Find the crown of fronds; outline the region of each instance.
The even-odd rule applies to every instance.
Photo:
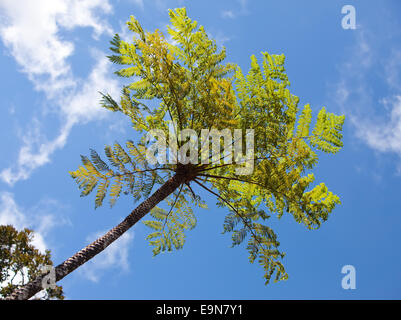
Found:
[[[285,254],[279,250],[279,242],[277,236],[267,223],[274,213],[279,219],[285,212],[293,215],[295,220],[310,229],[318,228],[340,201],[338,196],[329,191],[324,183],[313,186],[314,176],[310,171],[317,164],[318,158],[316,151],[335,154],[342,146],[342,128],[345,116],[336,116],[322,107],[311,130],[312,110],[308,104],[299,110],[299,98],[289,92],[289,81],[284,69],[285,55],[272,55],[263,51],[261,65],[253,55],[250,70],[246,76],[237,65],[222,62],[226,58],[225,48],[219,51],[214,40],[208,38],[204,28],[188,17],[185,8],[169,11],[171,24],[168,28],[169,42],[159,30],[152,33],[144,31],[138,21],[132,16],[127,26],[134,34],[132,43],[124,42],[117,34],[111,42],[113,54],[108,59],[122,67],[115,74],[135,80],[123,88],[119,103],[107,94],[102,94],[102,106],[112,111],[125,113],[131,120],[133,128],[140,133],[146,133],[153,129],[168,131],[168,120],[178,124],[177,132],[189,127],[199,133],[201,129],[254,129],[254,169],[252,175],[239,175],[234,171],[238,164],[214,163],[193,165],[191,181],[187,181],[165,200],[165,207],[155,207],[150,213],[152,220],[143,221],[153,232],[148,236],[154,254],[184,247],[185,231],[193,228],[197,224],[192,205],[207,208],[191,186],[199,186],[216,196],[219,205],[230,210],[224,221],[223,233],[232,232],[232,243],[234,247],[248,239],[247,248],[251,262],[258,261],[265,270],[264,276],[267,284],[273,276],[275,281],[287,279],[287,274],[281,261]],[[136,201],[148,197],[155,186],[163,183],[178,170],[178,166],[173,164],[150,166],[144,157],[148,145],[142,137],[137,144],[129,140],[124,148],[117,143],[104,149],[109,165],[92,149],[90,158],[82,156],[83,165],[71,173],[85,196],[97,188],[94,207],[100,207],[108,193],[110,205],[114,205],[121,193],[131,194]],[[150,99],[157,101],[159,105],[150,107],[147,103]]]

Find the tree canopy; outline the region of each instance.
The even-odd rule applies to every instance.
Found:
[[[46,250],[44,254],[39,251],[32,243],[34,235],[33,231],[26,228],[21,231],[17,231],[12,225],[0,225],[0,297],[5,297],[12,293],[17,288],[26,284],[29,280],[34,279],[43,273],[42,267],[48,266],[52,266],[51,255],[50,250]],[[44,290],[35,297],[42,300],[57,299],[64,299],[62,286],[55,286],[52,288],[50,287]]]
[[[114,112],[121,112],[130,118],[133,129],[141,135],[137,141],[127,141],[124,146],[118,143],[105,147],[106,162],[95,150],[91,150],[90,157],[82,156],[82,166],[70,173],[85,196],[96,190],[95,207],[100,207],[108,194],[111,207],[122,193],[132,196],[135,201],[148,198],[154,188],[177,174],[184,177],[176,190],[165,199],[167,210],[159,205],[150,210],[151,219],[143,222],[152,230],[148,237],[155,256],[163,251],[182,248],[186,238],[185,231],[194,228],[196,224],[195,207],[207,208],[206,204],[197,194],[195,187],[207,190],[216,197],[218,204],[228,210],[223,227],[223,233],[231,233],[233,247],[247,241],[250,262],[258,261],[264,269],[265,282],[283,280],[288,277],[282,262],[285,254],[279,248],[279,239],[268,223],[272,216],[279,218],[285,214],[291,214],[297,222],[303,224],[309,229],[319,228],[340,201],[339,197],[331,192],[324,183],[314,184],[315,177],[312,170],[317,165],[319,152],[336,154],[342,146],[342,128],[345,117],[329,113],[322,107],[312,127],[312,110],[309,104],[300,107],[298,97],[290,92],[290,83],[285,71],[285,56],[262,52],[259,59],[252,54],[248,73],[244,74],[238,65],[225,62],[226,54],[225,48],[219,49],[215,41],[208,36],[204,28],[188,17],[185,8],[169,10],[170,22],[167,38],[161,31],[146,32],[133,15],[127,23],[128,29],[133,32],[132,42],[122,40],[117,33],[111,43],[112,54],[108,58],[119,67],[116,74],[127,79],[120,98],[116,100],[107,93],[102,94],[102,106]],[[187,129],[193,129],[199,136],[202,130],[253,130],[254,144],[251,155],[252,174],[237,174],[238,162],[225,162],[227,154],[207,152],[208,163],[203,162],[202,153],[197,155],[195,163],[148,163],[146,155],[153,142],[146,138],[149,131],[169,132],[171,123],[175,123],[174,132],[178,137]],[[183,147],[188,141],[165,139],[168,146]],[[236,138],[245,147],[245,135]]]

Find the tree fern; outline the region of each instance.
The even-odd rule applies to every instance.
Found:
[[[196,226],[196,217],[193,207],[205,208],[196,190],[203,189],[215,196],[219,206],[228,209],[223,225],[223,233],[231,233],[232,245],[237,247],[245,242],[250,262],[258,261],[263,266],[265,282],[283,280],[288,277],[283,264],[285,253],[280,251],[278,237],[269,224],[273,215],[279,219],[285,214],[291,214],[295,221],[311,229],[318,229],[340,202],[339,197],[331,192],[324,183],[313,185],[315,177],[311,171],[318,163],[318,152],[337,153],[342,146],[342,128],[345,117],[328,113],[324,107],[318,112],[315,123],[312,107],[307,103],[301,110],[298,106],[300,99],[290,91],[290,83],[285,68],[285,55],[262,52],[260,58],[252,54],[248,73],[244,74],[241,68],[232,63],[225,63],[226,48],[219,50],[214,39],[209,38],[204,28],[188,17],[185,8],[169,10],[170,22],[167,30],[174,43],[168,42],[160,31],[146,32],[133,15],[127,23],[128,29],[133,32],[132,42],[123,41],[117,34],[112,41],[110,60],[120,68],[115,73],[127,80],[119,100],[102,93],[101,105],[114,112],[121,112],[130,118],[133,128],[143,135],[137,142],[127,141],[124,147],[118,143],[105,147],[106,161],[91,149],[91,159],[82,156],[83,165],[71,173],[84,197],[96,189],[95,207],[99,207],[108,194],[110,205],[114,205],[121,194],[131,195],[134,201],[148,198],[154,189],[172,177],[180,176],[180,186],[150,211],[149,219],[143,222],[151,230],[147,238],[155,254],[183,248],[188,231]],[[254,130],[254,172],[250,175],[236,174],[236,164],[223,163],[224,155],[218,154],[216,163],[204,164],[198,154],[198,164],[150,164],[145,156],[151,143],[144,134],[152,130],[160,130],[166,133],[165,142],[169,148],[168,129],[171,122],[177,123],[177,134],[188,127],[200,133],[202,129]],[[155,100],[156,104],[148,105],[148,100]],[[184,142],[176,141],[178,149]]]

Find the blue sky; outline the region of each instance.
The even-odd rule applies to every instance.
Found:
[[[237,63],[244,71],[248,69],[251,55],[261,56],[259,52],[284,53],[292,92],[301,98],[300,106],[310,103],[315,114],[323,105],[331,112],[345,114],[344,147],[336,156],[322,155],[315,174],[318,182],[323,181],[341,197],[342,203],[319,230],[309,231],[288,215],[272,223],[286,255],[284,262],[290,279],[265,286],[261,266],[249,264],[245,247],[230,248],[230,236],[220,234],[226,210],[216,207],[213,197],[197,190],[205,199],[210,209],[197,211],[198,225],[188,236],[184,249],[153,258],[146,239],[147,229],[141,222],[96,258],[61,281],[68,299],[401,299],[401,209],[401,27],[401,1],[292,0],[274,1],[241,0],[237,1],[79,0],[0,0],[0,94],[1,98],[0,224],[11,223],[18,228],[29,227],[36,231],[35,243],[40,249],[51,248],[54,262],[58,264],[123,219],[134,207],[131,199],[122,197],[112,210],[107,206],[94,210],[93,197],[80,198],[77,186],[68,173],[80,164],[80,154],[89,155],[89,147],[99,151],[116,140],[122,142],[135,136],[128,118],[100,109],[98,90],[117,96],[123,83],[113,75],[114,68],[107,60],[109,42],[116,31],[125,38],[130,36],[123,24],[134,14],[148,31],[158,28],[164,31],[168,21],[167,9],[185,6],[190,17],[198,21],[217,42],[227,48],[227,60]],[[343,265],[354,265],[356,272],[356,290],[344,290],[341,286]],[[354,5],[356,12],[356,29],[342,29],[343,5]]]

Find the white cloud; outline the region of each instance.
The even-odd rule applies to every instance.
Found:
[[[7,275],[8,275],[3,282],[0,283],[0,288],[2,288],[8,285],[9,284],[17,285],[21,284],[26,283],[29,281],[28,272],[28,268],[24,267],[19,271],[21,272],[16,273],[10,270],[8,270]],[[42,295],[44,290],[42,290],[43,291],[40,291],[42,297]],[[0,298],[3,298],[2,294],[1,296],[0,294]]]
[[[105,13],[112,13],[112,7],[107,0],[88,0],[84,1],[76,0],[67,1],[67,7],[60,16],[60,18],[57,22],[68,29],[72,29],[76,27],[91,27],[95,30],[93,36],[96,38],[103,33],[114,34],[111,28],[104,20],[100,20],[95,14],[95,10],[99,9]],[[143,0],[135,0],[141,2]]]
[[[121,236],[121,237],[111,244],[102,252],[82,266],[79,270],[80,274],[92,282],[98,282],[101,276],[106,272],[112,270],[115,272],[128,272],[129,270],[128,256],[130,247],[133,241],[134,235],[132,231],[128,231]],[[106,231],[102,231],[88,236],[85,240],[90,243],[107,232]]]
[[[133,3],[142,9],[144,9],[144,4],[143,0],[131,0]]]
[[[223,10],[221,14],[223,18],[228,18],[233,19],[237,16],[236,15],[232,10]]]
[[[363,140],[372,148],[380,152],[392,152],[397,153],[401,158],[401,96],[397,96],[390,100],[386,99],[382,100],[382,104],[389,106],[391,110],[388,119],[376,119],[374,121],[367,119],[352,119],[357,129],[357,135]]]
[[[49,245],[45,241],[46,235],[57,226],[66,224],[69,222],[62,217],[57,212],[61,206],[56,200],[46,199],[41,200],[39,203],[32,208],[26,209],[21,208],[16,202],[12,193],[6,192],[0,192],[0,225],[13,225],[18,231],[27,228],[32,229],[34,233],[32,244],[43,253],[44,253],[46,249],[49,249]]]
[[[50,156],[58,149],[64,147],[71,129],[74,123],[71,118],[61,129],[59,134],[53,141],[47,141],[40,132],[40,123],[34,120],[33,125],[23,138],[23,143],[18,156],[16,164],[11,167],[4,169],[0,172],[0,178],[5,182],[11,185],[20,180],[26,180],[35,169],[50,162]]]
[[[45,240],[48,233],[52,231],[55,227],[70,223],[56,212],[64,206],[57,201],[52,199],[43,199],[34,206],[32,208],[26,209],[21,208],[16,202],[12,193],[6,192],[0,192],[0,225],[11,225],[19,231],[28,228],[34,231],[31,244],[43,254],[45,253],[46,249],[50,249],[49,245]],[[26,267],[23,267],[22,272],[14,273],[9,271],[9,275],[0,285],[0,289],[11,282],[15,284],[27,283],[29,279],[28,276],[28,271]],[[46,295],[43,289],[30,299],[38,299]]]
[[[391,88],[396,90],[401,91],[401,50],[399,50],[393,49],[390,57],[387,61],[386,65],[385,66],[385,74],[387,83]]]
[[[244,13],[245,12],[248,10],[247,6],[248,8],[248,4],[249,0],[238,0],[239,4],[240,2],[241,9]]]
[[[398,70],[400,66],[401,49],[395,46],[390,53],[386,52],[386,47],[379,35],[369,33],[366,28],[360,28],[356,33],[356,40],[353,48],[347,54],[347,60],[340,65],[340,77],[335,87],[335,93],[333,99],[340,108],[341,112],[345,114],[355,130],[356,136],[372,149],[380,153],[391,152],[401,156],[401,79]],[[392,38],[389,33],[387,41]]]
[[[103,118],[107,113],[106,109],[100,107],[99,102],[101,97],[99,91],[104,93],[106,92],[115,97],[120,91],[118,81],[110,77],[111,73],[110,63],[103,53],[94,49],[91,54],[97,62],[88,78],[83,81],[81,80],[79,84],[79,88],[63,101],[62,110],[69,120],[73,122],[86,122],[91,120]]]
[[[130,42],[132,41],[135,34],[127,28],[126,21],[119,21],[120,30],[118,33],[121,39],[126,42]]]
[[[19,209],[14,199],[12,194],[7,192],[3,192],[0,196],[1,209],[0,214],[0,225],[6,225],[10,224],[14,226],[19,229],[26,227],[27,223],[26,218]]]
[[[97,12],[110,13],[112,8],[108,1],[98,0],[81,1],[77,0],[43,0],[39,6],[35,1],[23,0],[17,2],[9,0],[2,0],[0,4],[2,11],[0,23],[0,36],[12,55],[34,85],[35,89],[45,93],[49,102],[55,105],[63,124],[57,136],[50,141],[41,134],[41,125],[46,119],[34,119],[29,128],[23,130],[28,132],[22,139],[22,145],[15,165],[0,171],[0,178],[11,186],[18,181],[27,179],[35,169],[50,162],[51,155],[57,150],[64,148],[73,125],[104,117],[104,110],[99,107],[100,96],[98,91],[107,92],[115,96],[119,92],[117,80],[110,79],[109,63],[104,54],[92,49],[92,56],[96,63],[86,80],[74,77],[71,66],[67,60],[72,54],[74,50],[74,44],[63,39],[59,33],[64,29],[72,29],[78,27],[89,27],[93,29],[95,38],[104,33],[111,35],[112,31],[107,22],[98,17]]]
[[[97,62],[88,79],[78,81],[83,84],[76,87],[80,89],[71,91],[66,97],[59,97],[61,115],[65,120],[65,124],[60,128],[60,132],[53,140],[49,141],[40,133],[40,121],[33,121],[33,126],[23,138],[23,144],[20,150],[16,166],[5,169],[0,172],[0,178],[4,181],[11,185],[18,181],[27,179],[35,169],[50,162],[51,155],[57,150],[63,148],[67,141],[70,131],[75,124],[103,118],[106,115],[107,111],[99,106],[100,95],[98,91],[109,93],[114,96],[118,95],[119,90],[117,81],[109,78],[109,61],[98,52],[94,51]]]
[[[1,0],[0,5],[4,22],[0,27],[0,35],[5,45],[10,49],[12,54],[18,63],[31,79],[41,75],[49,75],[52,81],[64,76],[68,76],[71,70],[66,60],[73,53],[74,47],[73,43],[63,40],[59,33],[61,28],[72,29],[78,27],[90,27],[94,29],[94,36],[98,36],[104,32],[111,33],[111,29],[104,21],[100,21],[94,14],[95,9],[99,9],[106,13],[112,11],[108,1],[96,0],[81,1],[77,0],[42,0],[39,5],[36,1],[26,0],[15,1],[11,0]]]
[[[227,10],[223,10],[221,13],[222,18],[234,19],[238,17],[238,16],[245,15],[249,14],[248,7],[248,0],[237,0],[237,2],[239,5],[235,10],[233,9]]]

